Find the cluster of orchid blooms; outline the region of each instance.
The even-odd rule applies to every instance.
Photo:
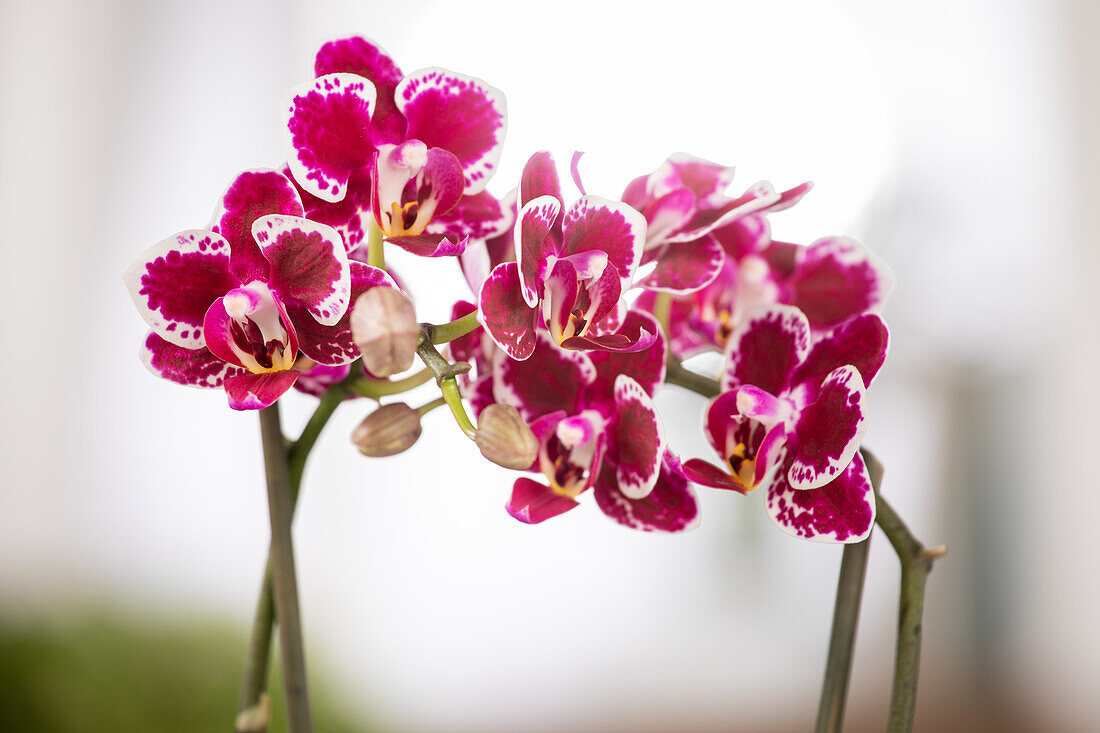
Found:
[[[586,194],[574,155],[570,171],[582,197],[566,203],[555,163],[547,152],[530,157],[516,189],[499,199],[485,189],[500,158],[506,123],[505,96],[481,80],[433,67],[405,75],[386,52],[368,38],[352,37],[326,43],[317,53],[314,80],[291,91],[285,109],[286,165],[242,172],[228,185],[207,228],[183,231],[146,250],[125,275],[135,303],[151,329],[140,354],[152,372],[183,385],[224,389],[232,409],[267,408],[292,387],[319,397],[335,384],[379,383],[409,368],[416,353],[444,360],[432,346],[432,326],[419,327],[401,280],[386,270],[380,254],[385,243],[423,257],[456,257],[472,296],[454,303],[444,371],[432,370],[460,424],[492,461],[530,474],[516,478],[506,510],[519,521],[537,523],[571,510],[589,489],[605,515],[636,530],[677,532],[698,523],[695,484],[743,493],[762,486],[768,515],[786,533],[823,542],[855,542],[867,537],[875,518],[874,495],[858,449],[866,431],[865,392],[884,361],[889,336],[878,312],[893,285],[890,271],[855,240],[837,237],[802,246],[771,239],[769,216],[799,202],[810,184],[778,192],[765,182],[731,196],[733,169],[683,154],[672,155],[655,172],[633,179],[618,200]],[[718,459],[675,456],[652,398],[681,361],[707,350],[722,353],[724,366],[702,424]],[[420,435],[419,412],[395,402],[373,412],[355,434],[361,451],[380,456],[404,450]],[[464,417],[462,397],[478,419],[477,429]]]

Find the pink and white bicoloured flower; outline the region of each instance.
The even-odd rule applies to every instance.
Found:
[[[348,249],[361,242],[363,226],[359,219],[368,204],[380,229],[393,242],[419,255],[438,256],[460,253],[465,244],[463,229],[440,232],[426,227],[456,207],[462,198],[479,196],[498,165],[506,126],[505,98],[499,90],[478,79],[433,67],[403,75],[393,59],[375,43],[360,36],[329,41],[319,49],[315,62],[316,79],[293,90],[288,98],[286,123],[289,170],[307,194],[307,205],[319,218],[349,234]],[[461,220],[470,225],[474,217],[502,218],[501,210],[481,202],[464,210]],[[333,206],[349,198],[353,205]]]
[[[142,359],[154,373],[178,383],[200,387],[224,387],[233,409],[257,409],[270,405],[296,382],[300,372],[293,367],[300,352],[318,365],[337,366],[351,361],[358,355],[347,320],[349,300],[372,286],[394,284],[384,272],[358,263],[350,263],[339,235],[330,227],[299,217],[302,206],[290,181],[277,171],[261,169],[243,172],[230,185],[217,208],[211,230],[188,230],[168,238],[146,251],[131,265],[124,278],[138,310],[152,329],[143,346]]]
[[[620,326],[624,309],[620,302],[622,293],[630,287],[644,247],[646,227],[644,217],[626,204],[592,196],[582,196],[563,215],[560,188],[552,161],[546,153],[534,155],[525,168],[520,191],[521,207],[515,231],[516,262],[499,263],[482,284],[479,295],[479,320],[499,346],[513,359],[524,360],[534,351],[538,329],[545,326],[556,343],[566,348],[620,351],[640,351],[650,347],[657,335],[644,329],[634,332]]]
[[[697,521],[698,511],[695,497],[687,481],[673,470],[677,459],[668,451],[664,428],[650,398],[664,377],[663,342],[658,341],[647,351],[626,353],[562,350],[544,330],[536,334],[536,346],[529,359],[517,362],[498,349],[493,357],[492,399],[515,406],[529,423],[541,446],[532,470],[542,474],[544,482],[523,476],[516,480],[506,510],[519,521],[536,524],[577,507],[581,496],[591,488],[598,506],[611,518],[636,530],[674,532],[691,528]],[[633,310],[625,318],[636,327],[657,327],[649,316]]]
[[[884,361],[888,345],[887,327],[877,315],[865,314],[852,319],[812,344],[810,326],[804,314],[793,306],[775,305],[752,312],[731,336],[722,383],[724,392],[711,403],[705,418],[705,430],[713,448],[723,457],[723,469],[697,458],[683,462],[680,473],[696,483],[745,493],[759,485],[766,486],[766,504],[770,516],[783,531],[802,538],[830,542],[856,542],[866,537],[872,527],[875,511],[873,492],[858,449],[867,429],[865,414],[866,383],[871,383]]]

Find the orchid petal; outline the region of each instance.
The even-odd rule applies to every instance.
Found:
[[[210,304],[238,285],[239,281],[230,272],[230,250],[228,242],[219,235],[205,230],[188,230],[167,238],[149,248],[133,262],[124,275],[124,281],[140,314],[153,331],[171,343],[187,349],[199,349],[205,346],[203,335],[203,321]]]
[[[323,397],[331,387],[345,379],[350,373],[351,365],[347,363],[337,366],[331,366],[317,363],[306,371],[302,371],[296,362],[295,368],[302,373],[293,386],[298,391],[319,398]]]
[[[745,384],[752,384],[775,395],[782,394],[789,384],[792,373],[809,352],[810,330],[806,318],[796,307],[774,304],[757,309],[746,315],[730,336],[727,344],[725,366],[721,382],[723,391]]]
[[[858,452],[844,471],[835,479],[821,488],[810,490],[797,490],[789,485],[783,472],[778,472],[767,488],[766,505],[768,514],[780,529],[790,535],[813,541],[831,543],[854,543],[866,539],[874,525],[876,510],[874,495],[863,459]]]
[[[689,188],[676,188],[662,196],[646,207],[644,211],[647,224],[647,249],[652,249],[664,244],[669,236],[679,233],[691,220],[696,211],[696,197]]]
[[[285,136],[289,168],[299,184],[312,195],[329,202],[336,202],[344,198],[351,173],[370,162],[375,148],[368,135],[376,99],[376,89],[368,79],[354,74],[335,73],[325,75],[291,90],[286,106],[287,114]]]
[[[393,244],[414,255],[431,258],[461,255],[466,249],[469,243],[469,237],[455,238],[442,234],[422,234],[424,235],[387,237],[385,241]]]
[[[609,459],[615,463],[618,489],[629,499],[639,499],[645,497],[653,488],[658,478],[667,442],[663,425],[650,397],[640,385],[628,376],[620,374],[615,383],[615,397],[616,411],[613,419],[612,428],[614,436],[609,446]]]
[[[329,202],[312,195],[306,191],[292,178],[289,167],[284,167],[283,174],[291,179],[304,207],[304,218],[332,227],[340,234],[347,252],[351,253],[364,243],[366,234],[365,219],[370,216],[372,186],[369,167],[364,166],[353,171],[349,177],[345,197],[337,202]]]
[[[465,181],[464,194],[474,194],[483,190],[496,169],[501,153],[506,124],[506,106],[504,94],[482,80],[437,68],[428,68],[408,74],[395,89],[396,105],[408,121],[406,137],[422,140],[430,147],[440,147],[456,155],[462,165]]]
[[[623,353],[631,353],[643,351],[650,348],[657,342],[659,328],[652,331],[653,325],[642,321],[635,321],[630,323],[625,323],[619,331],[613,334],[608,334],[573,336],[562,341],[561,346],[568,349],[595,350]]]
[[[567,331],[572,321],[572,315],[577,302],[580,289],[575,268],[568,260],[560,260],[554,263],[553,269],[545,279],[542,303],[542,310],[546,326],[554,338],[559,343],[567,337]]]
[[[803,310],[815,331],[830,329],[852,316],[865,312],[876,312],[881,308],[894,285],[895,277],[887,265],[857,241],[847,237],[833,237],[819,240],[800,252],[794,271],[787,284],[791,292],[790,302]]]
[[[226,378],[244,373],[244,370],[232,365],[217,357],[207,348],[190,349],[179,346],[162,338],[155,332],[150,332],[140,350],[140,359],[150,371],[163,378],[181,385],[203,388],[216,388],[221,386]]]
[[[580,161],[584,154],[582,151],[574,151],[574,152],[571,158],[570,170],[572,179],[579,192],[583,195],[587,195],[586,191],[580,176],[579,167]]]
[[[227,188],[220,201],[212,219],[211,231],[222,235],[230,244],[231,269],[241,282],[268,278],[269,267],[252,236],[252,225],[256,218],[269,214],[283,214],[291,216],[302,217],[305,213],[301,198],[293,183],[282,173],[273,169],[259,168],[241,172]]]
[[[498,351],[493,357],[493,393],[496,401],[514,406],[528,422],[551,412],[562,410],[571,415],[581,412],[585,403],[585,389],[596,379],[596,369],[589,357],[582,352],[564,350],[558,347],[545,331],[539,331],[536,336],[536,343],[529,358],[519,362]]]
[[[592,250],[604,251],[626,284],[630,282],[639,264],[646,237],[646,225],[644,216],[626,204],[594,196],[583,196],[574,203],[564,215],[563,222],[564,244],[561,255],[571,255]]]
[[[297,332],[302,353],[321,365],[336,366],[352,362],[361,355],[352,336],[350,321],[352,307],[347,308],[339,320],[331,326],[325,326],[317,322],[312,316],[307,305],[298,301],[288,299],[286,305],[287,313]],[[398,287],[392,278],[383,270],[353,260],[350,264],[350,289],[349,302],[353,303],[361,294],[374,287]]]
[[[327,326],[335,325],[348,309],[350,292],[350,269],[347,253],[339,234],[329,226],[301,218],[279,215],[267,215],[254,220],[252,232],[264,256],[272,266],[268,283],[272,290],[281,296],[294,299],[306,305],[311,315],[321,324]]]
[[[526,203],[518,215],[519,222],[515,232],[516,260],[519,264],[520,279],[523,297],[529,306],[534,307],[542,296],[540,284],[543,278],[549,274],[546,270],[548,258],[557,254],[556,244],[549,235],[559,215],[561,202],[552,196],[541,196]]]
[[[767,209],[780,200],[781,196],[768,182],[758,182],[740,197],[730,200],[719,208],[698,210],[683,232],[667,237],[666,241],[671,242],[691,241],[751,214]]]
[[[627,375],[636,382],[650,395],[654,395],[665,378],[665,342],[663,333],[652,316],[640,310],[630,310],[627,314],[622,327],[629,332],[644,331],[655,333],[657,339],[648,349],[630,353],[620,353],[605,351],[594,351],[587,354],[596,368],[597,380],[588,391],[591,399],[597,396],[607,402],[613,402],[615,380],[620,375]]]
[[[625,526],[643,531],[678,532],[693,529],[698,523],[698,508],[696,496],[690,485],[672,466],[677,463],[670,453],[666,453],[658,479],[653,488],[644,498],[635,500],[629,498],[617,487],[615,467],[605,462],[594,485],[595,498],[599,507],[607,516]]]
[[[514,263],[502,263],[492,270],[482,285],[479,294],[479,313],[478,320],[485,328],[494,342],[512,358],[521,361],[530,357],[536,345],[536,331],[539,314],[538,310],[528,306],[521,294],[518,265]]]
[[[382,47],[370,39],[360,36],[354,36],[326,42],[317,52],[314,67],[315,76],[319,77],[335,73],[355,74],[371,81],[375,86],[377,93],[376,105],[368,134],[374,144],[394,143],[403,140],[406,126],[405,119],[397,109],[394,99],[396,87],[402,78],[402,73],[397,65]]]
[[[292,370],[258,374],[246,373],[225,378],[224,386],[230,407],[235,410],[263,409],[269,406],[290,389],[302,373]]]
[[[864,409],[866,391],[859,373],[852,365],[834,370],[825,381],[815,401],[802,409],[788,436],[788,455],[791,462],[788,478],[792,488],[802,490],[818,488],[833,480],[845,470],[858,450],[868,428]]]
[[[638,287],[676,294],[685,294],[697,291],[712,283],[721,271],[725,258],[724,252],[718,241],[709,235],[697,240],[668,246],[657,258],[657,263],[654,270],[637,282]]]
[[[484,240],[496,237],[510,231],[515,221],[515,214],[488,191],[483,191],[477,194],[462,196],[454,207],[444,214],[437,213],[426,231],[430,234],[445,234],[454,239],[469,238],[475,240]]]
[[[869,387],[885,360],[889,347],[889,331],[884,321],[877,314],[864,314],[849,320],[817,340],[806,359],[800,366],[792,379],[792,384],[807,384],[816,390],[830,372],[843,365],[853,365],[859,372],[865,385]]]
[[[559,206],[563,199],[561,187],[555,163],[551,154],[546,151],[540,151],[533,154],[526,163],[522,172],[519,190],[519,205],[524,207],[530,202],[542,196],[550,196],[558,200]]]
[[[741,494],[747,494],[747,489],[740,481],[735,479],[729,472],[701,459],[693,458],[682,463],[680,467],[680,474],[689,481],[713,488],[734,491]]]
[[[666,188],[685,186],[692,191],[702,206],[713,208],[721,205],[725,199],[724,193],[733,180],[736,168],[721,165],[686,153],[675,153],[669,157],[658,171],[654,173],[654,178],[663,179],[660,185]]]
[[[579,505],[575,499],[556,493],[549,487],[526,477],[518,477],[515,482],[511,496],[506,506],[507,512],[516,519],[526,524],[537,524],[566,512]]]
[[[789,405],[768,392],[753,385],[742,385],[737,390],[736,402],[739,413],[748,418],[753,419],[765,425],[768,429],[782,422],[787,416],[790,410]]]

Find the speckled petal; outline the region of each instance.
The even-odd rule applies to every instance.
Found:
[[[668,246],[656,259],[656,266],[650,273],[638,281],[637,285],[642,288],[681,295],[697,291],[712,283],[721,271],[725,258],[722,246],[712,236],[708,235],[700,239]]]
[[[469,237],[455,238],[441,234],[423,234],[415,236],[405,236],[389,237],[384,241],[395,245],[414,255],[431,258],[461,255],[466,249],[469,243]]]
[[[630,283],[639,265],[646,238],[646,225],[644,216],[626,204],[594,196],[583,196],[570,207],[563,218],[564,243],[561,255],[571,255],[592,250],[599,250],[606,253],[609,261],[617,270],[625,285]]]
[[[788,301],[803,310],[814,331],[828,330],[849,318],[864,312],[876,312],[883,306],[895,283],[895,276],[886,264],[855,240],[847,237],[835,237],[819,240],[799,252],[793,273],[786,285],[790,293]]]
[[[817,388],[834,369],[846,365],[852,365],[858,370],[866,386],[870,386],[885,360],[889,347],[889,333],[885,322],[876,314],[863,314],[847,321],[835,329],[823,335],[817,340],[806,359],[797,370],[792,380],[792,384],[807,384],[815,393]]]
[[[217,357],[207,348],[187,349],[167,341],[154,332],[150,332],[140,349],[140,358],[149,370],[160,377],[182,385],[203,388],[216,388],[221,386],[226,378],[245,373],[245,371],[228,363]]]
[[[653,489],[658,477],[667,442],[662,422],[650,397],[640,385],[628,376],[620,375],[615,382],[615,397],[616,411],[612,421],[611,438],[608,448],[608,460],[615,464],[618,489],[629,499],[639,499],[644,497]]]
[[[614,466],[605,461],[594,486],[594,494],[598,505],[605,515],[619,523],[630,528],[644,531],[673,533],[693,529],[698,523],[699,516],[696,496],[689,483],[672,467],[676,462],[670,453],[666,453],[658,479],[652,490],[644,498],[635,500],[629,498],[618,488]]]
[[[530,357],[536,345],[536,330],[539,314],[538,310],[529,306],[522,297],[517,263],[502,263],[493,269],[482,285],[479,294],[479,313],[478,320],[485,328],[495,343],[503,349],[511,358],[522,361]]]
[[[723,390],[730,389],[746,384],[752,384],[775,395],[783,393],[789,384],[793,372],[808,354],[810,346],[810,329],[805,317],[797,308],[783,305],[771,305],[755,309],[747,314],[730,336],[727,344],[725,366],[721,382]]]
[[[154,331],[169,342],[186,349],[199,349],[205,346],[202,326],[206,311],[213,302],[238,285],[239,281],[230,273],[230,251],[228,242],[221,236],[205,230],[188,230],[168,237],[147,250],[134,261],[124,275],[124,281],[141,316]]]
[[[376,149],[368,134],[376,99],[376,89],[368,79],[354,74],[336,73],[326,75],[292,89],[285,104],[286,116],[285,136],[289,167],[296,181],[310,194],[329,202],[340,201],[345,195],[349,177],[353,171],[368,164]]]
[[[533,154],[526,163],[522,172],[519,190],[519,203],[521,207],[541,196],[550,196],[558,200],[560,204],[563,199],[560,181],[553,157],[548,151],[540,151]]]
[[[787,437],[788,455],[791,464],[787,478],[793,488],[802,490],[818,488],[831,481],[844,471],[858,450],[868,428],[864,407],[866,393],[861,377],[854,367],[844,366],[831,373],[822,386],[816,400],[801,410]]]
[[[473,194],[482,191],[495,171],[500,157],[506,126],[506,106],[504,93],[481,80],[439,68],[429,68],[410,73],[398,85],[395,91],[396,104],[408,122],[406,137],[422,140],[430,147],[440,147],[456,155],[462,165],[465,179],[464,193]]]
[[[658,337],[649,348],[631,353],[621,353],[605,351],[592,351],[587,354],[596,368],[597,380],[588,390],[590,401],[597,398],[605,402],[613,403],[615,379],[620,375],[627,375],[640,385],[651,396],[655,395],[665,376],[665,338],[655,319],[647,312],[631,309],[627,314],[620,328],[631,333],[645,331],[653,333]]]
[[[558,199],[548,195],[536,198],[525,204],[519,213],[515,236],[516,252],[523,298],[529,306],[534,307],[542,296],[542,282],[549,274],[552,258],[558,254],[557,244],[550,234],[560,212],[561,205]]]
[[[340,235],[332,228],[303,218],[277,215],[259,217],[253,224],[253,235],[271,266],[271,274],[267,282],[272,290],[287,299],[292,298],[306,305],[311,315],[322,325],[331,326],[340,321],[349,305],[350,287],[350,271],[347,253]]]
[[[844,471],[833,481],[820,488],[811,490],[796,490],[788,484],[783,471],[778,471],[766,490],[766,506],[768,514],[780,529],[790,535],[813,541],[829,543],[855,543],[867,538],[873,528],[876,512],[874,496],[866,468],[861,456],[857,453]]]
[[[226,189],[212,217],[211,230],[222,235],[230,244],[231,270],[242,283],[267,279],[269,272],[268,262],[262,255],[252,235],[252,223],[261,216],[271,214],[283,214],[302,218],[305,214],[302,200],[292,181],[280,171],[266,168],[258,168],[241,172]]]
[[[525,420],[529,421],[561,409],[571,416],[578,413],[585,407],[585,389],[596,379],[596,369],[587,355],[582,352],[564,350],[556,345],[546,332],[538,331],[536,344],[529,358],[523,361],[517,361],[498,351],[493,358],[493,393],[496,401],[512,405],[518,409]]]
[[[400,142],[404,137],[406,121],[395,105],[395,91],[403,75],[396,63],[382,47],[372,40],[361,36],[353,36],[327,42],[319,49],[315,58],[314,72],[317,77],[335,73],[348,73],[367,78],[374,84],[377,94],[376,106],[368,133],[373,143],[379,144]]]

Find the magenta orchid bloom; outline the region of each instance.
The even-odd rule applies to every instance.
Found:
[[[152,372],[177,383],[200,387],[224,387],[233,409],[259,409],[271,404],[296,382],[301,372],[293,368],[300,352],[319,365],[340,366],[359,356],[350,333],[347,314],[349,302],[370,287],[394,285],[383,271],[349,260],[338,233],[330,227],[301,218],[302,205],[291,182],[277,170],[259,169],[240,173],[224,194],[209,230],[190,230],[171,236],[146,251],[131,266],[124,277],[137,308],[152,330],[142,348],[142,358]]]
[[[867,428],[864,412],[866,389],[882,365],[888,348],[888,332],[881,318],[873,314],[858,315],[811,345],[811,330],[805,315],[792,306],[775,305],[752,312],[731,336],[722,383],[724,392],[711,403],[704,423],[710,443],[725,460],[725,470],[697,458],[683,462],[680,473],[696,483],[745,493],[764,483],[769,515],[784,532],[804,538],[829,542],[856,542],[868,536],[874,519],[874,499],[864,464],[857,453]]]
[[[625,308],[620,302],[622,293],[630,287],[645,242],[645,219],[628,205],[594,196],[583,196],[562,215],[562,200],[556,171],[548,154],[540,152],[531,158],[524,170],[520,191],[521,206],[515,231],[516,263],[507,262],[497,265],[482,284],[479,295],[479,320],[495,341],[512,359],[525,360],[535,351],[537,329],[545,326],[556,343],[566,348],[631,352],[648,349],[656,339],[656,334],[644,328],[633,332],[621,321]]]
[[[674,470],[678,460],[668,451],[664,428],[650,398],[664,377],[664,340],[658,340],[646,351],[625,353],[572,351],[560,348],[546,331],[536,333],[536,346],[528,360],[515,361],[499,348],[494,351],[491,380],[492,400],[516,406],[537,437],[541,446],[532,470],[541,473],[546,483],[526,477],[517,478],[506,510],[521,522],[536,524],[575,508],[581,495],[592,488],[596,503],[606,515],[625,526],[646,531],[678,532],[695,526],[698,514],[696,499],[687,481]],[[650,315],[631,310],[624,319],[629,327],[658,330]]]
[[[454,228],[428,226],[457,207],[463,198],[480,196],[499,161],[506,125],[505,101],[502,92],[478,79],[432,67],[404,75],[386,51],[366,38],[356,36],[328,42],[317,51],[314,81],[291,90],[286,123],[289,170],[302,189],[310,217],[331,224],[345,235],[349,250],[362,242],[362,215],[368,208],[387,239],[418,255],[434,257],[457,254],[464,249],[470,229],[493,228],[504,215],[495,200],[482,198],[463,209]]]

